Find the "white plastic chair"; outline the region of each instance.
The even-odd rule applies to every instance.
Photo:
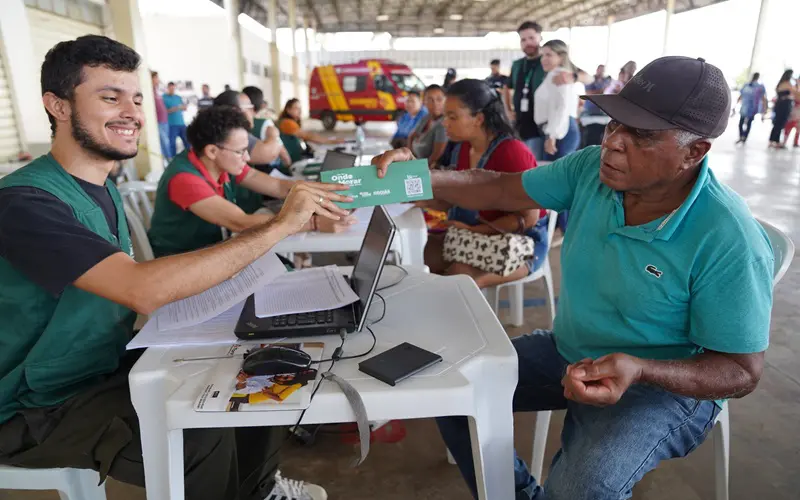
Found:
[[[725,404],[718,416],[711,436],[713,441],[715,457],[715,468],[716,500],[729,500],[730,426],[728,404]],[[786,272],[793,258],[795,247],[790,238],[784,233],[769,223],[759,219],[760,223],[767,234],[773,248],[774,259],[773,287],[777,284]],[[546,441],[551,415],[551,411],[541,411],[536,413],[536,421],[533,446],[533,455],[531,461],[531,473],[537,480],[541,480],[542,474]]]
[[[143,262],[155,259],[153,251],[143,224],[141,220],[127,200],[124,203],[124,208],[129,228],[135,256],[137,261]]]
[[[153,211],[153,205],[150,200],[148,193],[155,192],[158,184],[144,181],[130,181],[119,184],[118,189],[124,201],[127,202],[142,222],[146,230],[149,229]]]
[[[96,471],[85,469],[59,468],[53,469],[27,469],[0,465],[0,489],[43,490],[57,490],[61,500],[106,500],[105,485],[98,485],[100,478]]]
[[[552,271],[548,255],[553,239],[557,221],[557,212],[548,209],[549,220],[547,233],[548,251],[541,266],[535,271],[522,279],[502,284],[495,287],[487,288],[484,292],[489,303],[499,317],[499,301],[500,291],[504,288],[509,288],[510,324],[516,327],[523,326],[524,298],[524,284],[544,278],[547,291],[547,301],[550,311],[551,322],[553,321],[556,312],[554,295]]]
[[[139,174],[133,159],[129,159],[121,161],[121,178],[127,182],[136,181],[140,180]]]

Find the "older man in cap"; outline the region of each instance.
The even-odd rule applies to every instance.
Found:
[[[434,197],[468,209],[515,211],[539,208],[571,211],[570,224],[562,248],[562,288],[553,331],[538,331],[512,340],[519,357],[519,378],[513,403],[515,411],[567,410],[561,442],[544,486],[539,485],[519,458],[515,465],[516,499],[603,500],[629,498],[634,484],[663,460],[687,455],[705,439],[726,399],[742,397],[754,390],[761,376],[767,346],[772,298],[773,253],[767,237],[741,198],[715,178],[707,156],[713,141],[726,129],[731,97],[721,70],[700,59],[664,56],[645,67],[616,95],[585,95],[611,117],[601,146],[589,147],[546,166],[515,175],[479,170],[464,172],[433,172]],[[477,491],[466,417],[439,418],[439,428],[474,496]],[[397,149],[376,159],[380,176],[392,161],[409,158],[409,152]]]

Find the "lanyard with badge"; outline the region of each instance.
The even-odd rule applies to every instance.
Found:
[[[522,97],[520,101],[520,112],[525,113],[529,112],[530,108],[530,96],[529,98],[532,77],[536,67],[535,62],[525,75],[524,78],[524,86],[522,90]],[[526,60],[523,64],[523,71],[525,68],[525,66],[528,61]]]

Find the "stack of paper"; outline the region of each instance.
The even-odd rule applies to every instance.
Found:
[[[336,266],[325,266],[327,267],[312,268],[285,274],[271,282],[268,286],[261,289],[255,293],[255,312],[258,317],[268,317],[286,314],[302,313],[334,309],[356,302],[358,298],[342,274]]]
[[[268,253],[255,261],[233,277],[197,295],[168,304],[155,311],[143,328],[128,345],[128,350],[147,347],[226,343],[236,341],[233,330],[240,315],[246,298],[280,276],[286,274],[286,268],[274,253]]]
[[[153,316],[158,322],[158,330],[163,331],[183,327],[197,325],[226,311],[236,304],[241,302],[254,292],[287,272],[285,267],[274,253],[267,253],[243,269],[235,276],[201,293],[166,305],[156,311]]]

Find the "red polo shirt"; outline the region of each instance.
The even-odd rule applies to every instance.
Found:
[[[188,159],[203,177],[202,179],[195,175],[188,173],[179,173],[170,179],[168,186],[168,195],[170,200],[185,210],[195,203],[214,196],[224,196],[224,184],[230,181],[229,174],[223,171],[217,180],[212,178],[205,166],[192,149],[188,154]],[[241,182],[250,171],[250,167],[245,165],[244,170],[234,179],[237,184]]]
[[[519,173],[537,167],[536,158],[523,142],[515,139],[511,139],[500,143],[489,158],[484,166],[486,170],[508,173]],[[457,171],[470,170],[470,158],[471,146],[469,142],[462,142],[457,163]],[[508,214],[500,211],[480,211],[481,218],[490,222]],[[548,213],[543,209],[540,213],[540,219]]]

